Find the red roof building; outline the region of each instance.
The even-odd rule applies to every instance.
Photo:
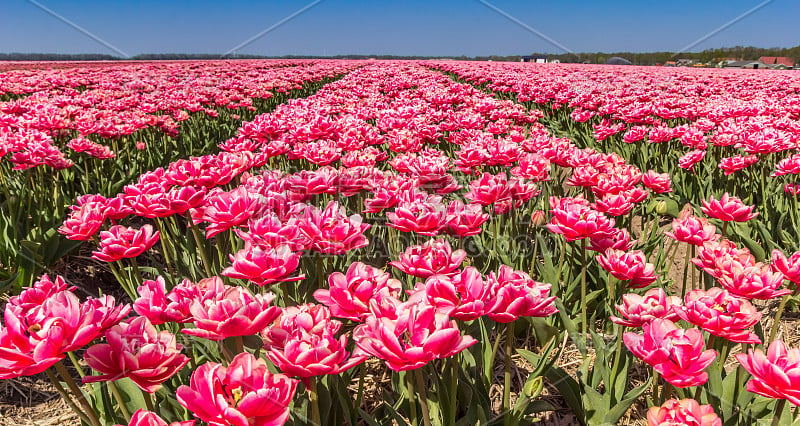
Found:
[[[793,67],[794,65],[793,60],[787,57],[768,57],[766,56],[759,58],[759,61],[765,64],[770,65],[784,65],[787,67]]]

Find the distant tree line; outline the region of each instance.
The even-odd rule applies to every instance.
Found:
[[[534,53],[530,56],[546,57],[550,60],[558,60],[565,63],[604,63],[611,57],[617,56],[627,59],[637,65],[654,65],[682,59],[688,59],[704,63],[713,63],[728,59],[754,60],[764,56],[786,56],[796,62],[800,61],[800,46],[789,48],[763,48],[748,46],[736,46],[732,47],[709,49],[699,52],[686,52],[678,54],[671,52],[617,52],[613,53],[595,52],[554,54]],[[124,58],[103,54],[0,53],[0,61],[86,61],[109,60],[203,60],[226,59],[397,59],[436,59],[494,61],[521,61],[522,55],[503,56],[499,55],[470,57],[465,55],[457,56],[415,56],[393,55],[367,55],[359,54],[326,56],[300,55],[269,56],[234,54],[229,55],[211,54],[141,54],[128,58]]]
[[[0,61],[92,61],[113,60],[117,60],[121,58],[110,55],[104,54],[63,54],[41,53],[0,53]]]
[[[673,52],[621,52],[609,53],[599,52],[595,53],[559,54],[532,54],[532,56],[545,56],[550,60],[557,59],[561,62],[570,63],[590,63],[601,64],[606,62],[609,58],[617,56],[627,59],[636,65],[650,65],[663,64],[669,61],[675,61],[681,59],[687,59],[703,63],[715,63],[727,59],[756,60],[763,56],[790,57],[796,64],[800,59],[800,46],[789,48],[763,48],[748,46],[734,46],[721,48],[709,49],[699,52],[686,52],[677,54]]]

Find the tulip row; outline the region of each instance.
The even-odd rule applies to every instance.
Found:
[[[289,98],[308,95],[330,79],[358,65],[338,62],[289,63],[256,61],[237,64],[234,74],[222,63],[209,63],[199,67],[184,63],[163,65],[149,64],[78,69],[69,74],[56,70],[18,71],[3,74],[0,84],[3,90],[26,95],[18,99],[0,103],[0,202],[4,207],[0,219],[0,229],[5,237],[0,245],[1,288],[31,284],[35,275],[76,247],[54,233],[69,202],[82,193],[114,194],[137,175],[185,155],[208,153],[220,139],[233,135],[241,119],[270,109]]]

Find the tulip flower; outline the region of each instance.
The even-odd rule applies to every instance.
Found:
[[[780,250],[774,249],[772,253],[772,267],[781,273],[790,281],[800,286],[800,251],[794,253],[787,258]]]
[[[368,356],[359,353],[351,355],[346,349],[347,341],[347,336],[335,337],[336,332],[341,328],[341,322],[330,319],[330,312],[320,313],[319,317],[321,321],[310,328],[296,327],[297,312],[287,309],[283,315],[296,317],[292,321],[279,319],[276,323],[263,332],[269,337],[269,342],[265,345],[268,350],[267,357],[282,371],[288,375],[307,379],[314,376],[330,374],[338,374],[364,361]],[[309,304],[309,309],[314,309],[313,304]]]
[[[450,274],[460,267],[467,253],[463,250],[459,250],[453,251],[448,241],[444,239],[430,240],[422,245],[416,245],[407,247],[405,251],[400,254],[399,260],[390,262],[390,264],[403,272],[416,277],[425,278],[437,274]]]
[[[492,205],[506,199],[510,198],[510,188],[507,177],[505,173],[500,173],[494,175],[484,172],[480,178],[470,182],[470,191],[464,196],[469,200],[484,206]]]
[[[779,289],[783,284],[785,277],[779,272],[774,271],[770,266],[759,263],[752,266],[743,266],[737,262],[732,262],[724,265],[718,278],[718,283],[732,294],[749,299],[755,299],[766,300],[792,293],[788,288]]]
[[[114,306],[114,298],[91,299],[81,304],[77,297],[68,290],[55,292],[37,304],[36,301],[49,286],[49,279],[43,278],[32,290],[26,290],[6,306],[4,315],[5,327],[0,326],[0,379],[10,378],[40,373],[65,357],[66,353],[79,349],[101,335],[104,331],[130,312],[130,305]],[[31,296],[26,293],[33,290]]]
[[[679,167],[692,171],[695,164],[699,163],[703,160],[707,153],[705,150],[697,149],[688,152],[679,158]]]
[[[465,205],[459,200],[454,200],[448,203],[446,221],[447,233],[460,238],[481,234],[482,230],[481,226],[489,219],[489,214],[483,212],[482,207],[478,204],[469,204]]]
[[[252,295],[246,288],[225,286],[223,291],[203,300],[194,300],[190,307],[194,328],[185,328],[181,332],[194,336],[216,341],[229,337],[255,335],[279,316],[281,312],[280,308],[270,305],[275,296],[271,293]]]
[[[727,192],[722,195],[719,201],[712,197],[707,201],[703,199],[701,209],[707,216],[724,221],[729,221],[744,222],[756,217],[760,213],[751,213],[755,206],[747,206],[738,198],[734,196],[729,196]]]
[[[325,210],[321,211],[313,206],[306,209],[298,224],[302,233],[311,241],[311,250],[327,254],[343,254],[348,251],[366,246],[370,243],[363,234],[372,225],[362,223],[361,215],[354,215],[347,217],[344,212],[344,208],[339,206],[338,202],[332,201],[326,206]]]
[[[645,287],[655,282],[658,276],[655,272],[655,268],[653,264],[647,263],[644,253],[639,250],[628,252],[612,249],[607,249],[602,255],[596,256],[597,260],[604,269],[610,274],[619,280],[626,281],[630,280],[629,287],[634,288],[640,288]]]
[[[179,387],[176,393],[178,402],[201,420],[213,426],[248,426],[252,425],[273,426],[283,425],[289,417],[289,405],[295,393],[298,381],[281,374],[273,374],[269,372],[265,361],[245,352],[236,356],[226,368],[220,364],[211,362],[202,365],[192,373],[189,386],[184,385]]]
[[[133,258],[138,256],[153,246],[158,240],[160,234],[157,230],[154,234],[152,225],[144,225],[139,230],[119,225],[114,225],[107,231],[100,231],[100,249],[92,253],[92,258],[102,261],[108,262],[112,262],[120,260],[124,258]]]
[[[398,297],[401,289],[401,283],[382,270],[365,264],[361,262],[354,262],[349,266],[346,275],[336,271],[328,277],[329,289],[319,289],[314,292],[314,298],[325,305],[330,309],[333,316],[340,318],[346,318],[358,321],[362,320],[369,312],[369,301],[374,298],[381,298],[387,296]]]
[[[625,319],[614,316],[610,316],[610,320],[614,323],[629,327],[639,327],[656,319],[663,319],[674,321],[678,320],[678,315],[676,311],[681,305],[681,301],[679,297],[675,296],[667,296],[666,292],[660,287],[649,289],[643,296],[633,293],[629,293],[622,296],[622,304],[617,304],[616,308]]]
[[[433,197],[430,197],[424,201],[406,201],[402,202],[391,212],[386,213],[386,216],[389,221],[387,225],[403,232],[414,232],[421,235],[436,236],[446,223],[446,207]]]
[[[658,407],[652,407],[648,410],[647,415],[648,426],[675,426],[679,425],[702,426],[722,426],[722,420],[715,414],[712,405],[700,405],[695,399],[685,399],[681,400],[671,399]]]
[[[399,306],[396,320],[385,317],[370,316],[354,330],[353,337],[358,347],[366,353],[384,360],[389,368],[395,371],[404,371],[420,368],[432,360],[449,357],[478,342],[474,338],[462,335],[455,322],[445,315],[437,314],[435,307],[422,303],[404,306]]]
[[[687,205],[680,213],[678,217],[672,221],[672,232],[664,232],[665,235],[678,241],[682,241],[694,245],[701,246],[708,241],[715,241],[719,239],[720,235],[716,234],[716,227],[708,222],[706,218],[699,218],[693,215],[691,207]]]
[[[410,295],[408,303],[414,303],[425,300],[428,304],[436,307],[438,311],[458,320],[471,321],[483,316],[486,312],[486,302],[489,289],[479,271],[473,267],[467,267],[459,274],[451,276],[445,275],[432,275]]]
[[[573,241],[610,233],[613,228],[613,221],[609,219],[603,214],[589,207],[576,203],[571,203],[551,209],[552,218],[550,223],[546,225],[551,232],[564,235],[567,241]]]
[[[669,173],[658,173],[650,169],[648,172],[642,175],[642,184],[656,193],[667,193],[672,191],[671,186],[671,181]]]
[[[624,343],[633,354],[651,366],[664,377],[666,381],[677,387],[686,387],[702,385],[708,380],[708,374],[702,371],[716,359],[717,353],[713,350],[704,350],[705,344],[702,332],[698,329],[680,329],[672,321],[661,319],[656,319],[643,325],[644,335],[626,332],[623,337]]]
[[[65,235],[68,239],[73,240],[88,241],[99,231],[106,218],[105,211],[103,203],[97,202],[89,202],[72,211],[69,216],[58,230],[58,232]]]
[[[722,337],[730,341],[740,343],[761,343],[760,338],[747,330],[760,320],[761,315],[750,302],[733,296],[725,290],[717,287],[713,287],[707,291],[701,290],[694,290],[685,295],[685,303],[683,307],[677,309],[677,313],[682,319],[703,329],[711,334]]]
[[[177,344],[175,336],[167,331],[158,332],[152,324],[144,317],[137,317],[129,322],[120,324],[107,331],[105,335],[108,344],[97,344],[88,348],[84,356],[87,363],[91,368],[102,374],[83,378],[84,383],[91,383],[128,377],[144,391],[153,393],[160,389],[162,383],[170,378],[188,363],[189,358],[180,353],[182,346]]]
[[[259,286],[268,285],[277,282],[290,282],[302,280],[305,276],[288,277],[297,269],[301,253],[292,251],[288,246],[281,246],[277,248],[264,248],[247,243],[243,249],[238,251],[235,255],[229,255],[233,265],[224,269],[221,274],[228,277],[248,280]]]
[[[489,318],[500,323],[508,323],[514,321],[522,316],[543,317],[551,315],[557,312],[554,302],[556,296],[548,296],[551,285],[534,281],[527,273],[515,270],[507,265],[501,265],[496,276],[493,271],[487,276],[488,286],[488,296],[486,302],[486,313]]]
[[[774,399],[786,399],[795,405],[800,406],[800,348],[788,348],[782,340],[775,340],[769,346],[766,355],[762,349],[749,349],[747,354],[737,354],[736,358],[741,364],[753,377],[747,384],[748,391]]]
[[[209,193],[207,200],[203,208],[203,220],[209,223],[206,233],[206,237],[210,238],[232,227],[241,225],[247,222],[249,218],[261,214],[265,209],[264,197],[257,193],[250,191],[245,186],[241,186],[230,192],[221,191]]]

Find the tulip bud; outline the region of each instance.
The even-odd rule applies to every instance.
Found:
[[[660,200],[656,202],[655,208],[655,212],[660,215],[664,215],[667,214],[668,209],[666,201],[662,200]]]
[[[535,211],[534,211],[531,217],[531,222],[532,226],[537,227],[543,226],[546,222],[546,217],[545,213],[541,210],[537,210]]]

